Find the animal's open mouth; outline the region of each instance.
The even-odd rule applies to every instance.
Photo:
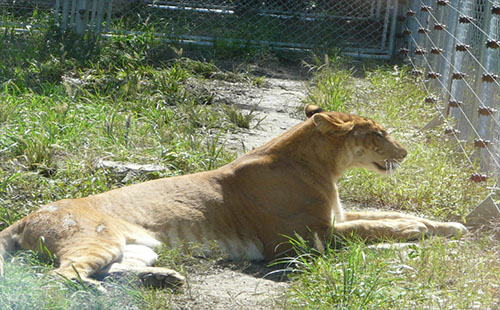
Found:
[[[385,162],[384,165],[382,165],[376,162],[373,162],[376,167],[381,170],[386,171],[387,169],[386,164],[385,166]]]

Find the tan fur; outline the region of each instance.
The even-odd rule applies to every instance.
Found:
[[[89,276],[106,273],[135,272],[146,282],[155,285],[178,284],[183,281],[182,276],[169,269],[150,267],[156,259],[155,248],[162,243],[170,247],[185,241],[204,243],[214,239],[234,259],[262,259],[271,260],[290,249],[284,236],[301,235],[306,238],[318,237],[322,240],[330,236],[333,228],[336,235],[347,237],[356,234],[367,241],[388,238],[415,239],[426,233],[450,236],[466,233],[466,228],[459,223],[440,223],[398,213],[382,212],[344,212],[339,200],[336,183],[347,168],[361,167],[385,174],[396,168],[408,152],[376,122],[359,116],[335,112],[324,112],[316,106],[307,106],[306,113],[308,119],[267,144],[244,155],[233,162],[216,170],[184,176],[160,179],[118,189],[85,198],[61,200],[44,206],[0,233],[0,272],[4,254],[16,246],[24,249],[39,250],[40,240],[58,258],[60,266],[53,272],[71,278],[80,277],[91,282]]]

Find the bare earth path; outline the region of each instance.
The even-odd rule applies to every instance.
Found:
[[[273,138],[280,135],[297,124],[301,121],[302,114],[297,112],[301,105],[301,99],[305,96],[306,89],[304,80],[272,78],[267,78],[265,87],[258,87],[247,85],[243,85],[233,84],[233,87],[240,87],[237,92],[230,88],[225,88],[223,84],[215,88],[216,95],[231,101],[240,109],[250,111],[254,110],[255,120],[251,125],[256,127],[234,134],[230,135],[226,143],[228,148],[239,152],[252,149],[261,146]]]

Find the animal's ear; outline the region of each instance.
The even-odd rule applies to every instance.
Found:
[[[324,134],[328,136],[340,136],[344,135],[348,133],[354,128],[354,123],[351,119],[346,121],[328,114],[319,113],[312,116],[312,120],[317,129]]]
[[[323,112],[323,110],[320,106],[310,104],[305,107],[305,113],[307,117],[308,118],[309,118],[315,114],[318,113]]]

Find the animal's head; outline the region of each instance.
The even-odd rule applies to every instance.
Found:
[[[393,138],[388,133],[381,125],[370,119],[359,116],[338,112],[325,112],[320,107],[313,105],[308,105],[305,110],[307,117],[312,119],[314,126],[318,130],[334,144],[337,146],[340,141],[347,152],[342,155],[348,158],[343,158],[349,162],[349,167],[356,167],[365,168],[383,174],[389,173],[394,169],[399,167],[401,162],[407,154],[406,149]]]

